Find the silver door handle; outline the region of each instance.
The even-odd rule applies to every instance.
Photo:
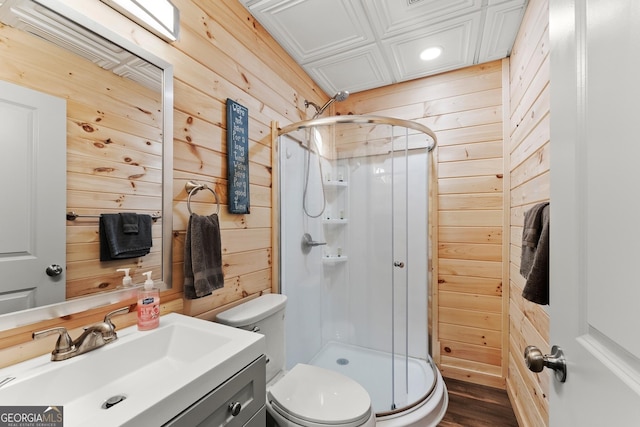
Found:
[[[528,368],[533,372],[541,372],[546,367],[554,370],[555,378],[560,382],[565,382],[567,375],[566,361],[565,360],[562,349],[558,346],[554,345],[552,348],[552,353],[549,355],[543,355],[541,351],[535,346],[527,346],[524,351],[524,357]]]
[[[394,262],[394,264],[393,264],[395,267],[404,268],[404,262]]]

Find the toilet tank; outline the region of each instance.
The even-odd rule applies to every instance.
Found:
[[[284,321],[287,296],[279,294],[266,294],[259,297],[238,305],[217,315],[216,322],[235,327],[263,334],[265,337],[267,353],[266,377],[267,383],[285,368],[285,338]]]

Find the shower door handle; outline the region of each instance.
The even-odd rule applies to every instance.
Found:
[[[394,264],[393,264],[395,267],[404,268],[404,262],[394,262]]]

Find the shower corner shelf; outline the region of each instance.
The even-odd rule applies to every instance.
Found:
[[[323,219],[323,224],[330,224],[334,225],[345,224],[349,221],[345,218],[341,218],[343,219]]]
[[[333,264],[342,263],[347,261],[347,256],[323,256],[321,261],[325,264]]]

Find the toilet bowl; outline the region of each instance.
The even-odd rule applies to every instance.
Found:
[[[280,426],[331,426],[354,427],[372,425],[368,420],[372,418],[371,401],[365,389],[357,383],[344,375],[326,369],[304,364],[297,364],[281,378],[267,386],[267,407],[271,414]]]
[[[281,427],[303,426],[308,427],[368,427],[375,426],[375,418],[368,393],[360,384],[342,374],[326,369],[304,364],[297,364],[290,371],[285,371],[284,326],[284,315],[286,303],[286,296],[279,294],[266,294],[218,314],[216,318],[216,322],[264,334],[267,348],[266,390],[267,412],[276,424]]]

